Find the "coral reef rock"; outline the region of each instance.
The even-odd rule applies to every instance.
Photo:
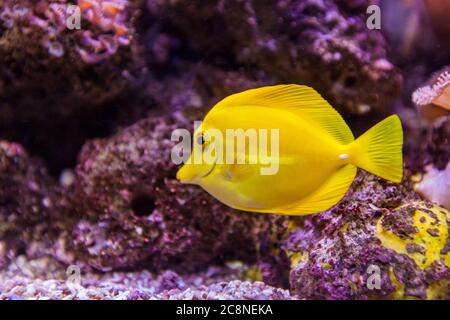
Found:
[[[399,94],[402,80],[397,70],[386,56],[386,45],[381,33],[376,30],[369,30],[362,16],[345,11],[345,6],[340,7],[330,0],[310,1],[287,0],[272,2],[238,1],[226,1],[192,2],[188,4],[181,1],[170,1],[148,0],[147,6],[152,18],[160,20],[161,29],[178,37],[184,44],[195,55],[202,54],[208,62],[224,66],[234,63],[241,67],[242,72],[256,66],[261,75],[268,75],[276,78],[277,82],[300,83],[312,85],[338,108],[348,110],[355,114],[365,114],[372,110],[376,110],[381,113],[389,112],[390,106]],[[215,30],[220,30],[221,41],[217,41]]]
[[[29,157],[23,148],[18,144],[0,141],[0,267],[5,266],[10,259],[14,258],[16,254],[25,252],[32,255],[34,245],[37,241],[40,247],[51,246],[52,240],[51,236],[58,227],[58,223],[54,220],[62,211],[62,204],[59,197],[56,186],[40,162]]]
[[[404,154],[405,152],[405,166],[416,172],[426,172],[426,165],[431,165],[437,170],[444,171],[450,159],[450,115],[442,118],[431,126],[422,122],[418,119],[414,118],[407,120],[405,127]]]
[[[420,200],[409,188],[385,181],[368,174],[360,174],[353,185],[349,195],[334,208],[323,213],[290,223],[288,237],[284,242],[284,247],[291,259],[291,271],[290,275],[291,293],[303,298],[316,299],[361,299],[392,298],[449,299],[450,266],[449,239],[448,234],[450,215],[445,209]]]
[[[185,271],[203,267],[215,261],[223,261],[227,259],[240,259],[251,262],[257,257],[260,238],[267,232],[270,222],[267,216],[235,211],[221,204],[198,187],[180,184],[175,178],[177,167],[171,160],[171,153],[175,142],[170,140],[173,130],[184,127],[190,129],[193,124],[175,117],[144,119],[130,127],[126,128],[110,138],[94,140],[86,144],[81,153],[76,171],[78,183],[78,194],[79,212],[80,219],[69,236],[71,240],[78,259],[83,260],[93,267],[104,271],[143,265],[156,268],[169,267]]]
[[[124,5],[129,1],[114,0],[80,1],[82,28],[67,28],[71,12],[69,8],[71,1],[24,1],[2,0],[0,4],[0,103],[0,135],[5,139],[22,143],[30,153],[42,156],[53,172],[74,165],[78,151],[85,139],[104,132],[108,133],[108,128],[103,128],[99,119],[106,122],[125,94],[128,98],[136,86],[137,79],[145,74],[145,66],[140,59],[139,46],[133,37],[132,18],[136,10],[131,6]],[[136,92],[132,96],[138,96]]]

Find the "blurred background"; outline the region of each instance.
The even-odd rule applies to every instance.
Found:
[[[448,211],[434,208],[437,204],[449,209],[450,99],[450,0],[197,0],[77,0],[0,0],[0,269],[0,298],[171,298],[306,298],[310,299],[427,298],[448,298],[449,266]],[[341,206],[313,217],[292,219],[243,213],[225,207],[194,186],[181,186],[175,179],[176,166],[170,162],[171,132],[178,127],[192,129],[193,120],[201,120],[211,107],[226,96],[249,88],[282,83],[306,84],[318,90],[343,116],[357,136],[389,114],[398,113],[404,125],[405,180],[397,186],[361,172]],[[368,265],[380,265],[382,288],[372,292],[366,285]],[[84,276],[78,279],[84,291],[68,290],[66,267],[74,264]],[[436,219],[432,225],[414,226],[414,211]],[[380,29],[368,29],[368,20],[379,22]],[[400,236],[401,249],[388,241]],[[379,234],[386,228],[391,238]]]

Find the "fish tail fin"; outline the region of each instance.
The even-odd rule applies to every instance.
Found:
[[[352,156],[350,162],[359,167],[382,178],[396,182],[402,181],[403,171],[402,150],[403,138],[403,134],[401,122],[397,115],[392,115],[375,125],[353,142],[350,146]]]

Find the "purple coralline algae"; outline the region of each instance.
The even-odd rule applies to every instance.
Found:
[[[51,232],[59,227],[57,222],[53,223],[54,218],[59,215],[62,210],[61,203],[56,187],[43,165],[38,161],[31,158],[20,145],[0,140],[0,268],[6,265],[15,255],[25,253],[33,255],[33,248],[38,242],[41,247],[47,242],[52,242]]]
[[[256,66],[261,74],[255,77],[262,78],[274,78],[279,82],[293,82],[310,84],[325,95],[337,108],[346,110],[356,114],[364,114],[376,109],[380,113],[388,112],[391,104],[399,94],[402,80],[397,70],[386,56],[386,45],[380,31],[367,29],[365,19],[358,14],[352,14],[337,6],[332,0],[302,1],[286,0],[269,3],[249,1],[211,1],[207,3],[195,2],[187,4],[177,1],[158,1],[148,0],[147,6],[153,18],[159,18],[162,29],[171,31],[182,39],[187,38],[191,41],[186,44],[193,53],[201,53],[214,64],[225,65],[232,62],[242,67],[242,72],[246,72],[248,66]],[[215,30],[220,30],[221,40],[217,42]]]
[[[270,223],[267,217],[255,214],[235,211],[221,204],[199,188],[192,186],[181,185],[175,178],[177,167],[171,160],[171,152],[175,142],[170,140],[173,130],[194,125],[186,121],[178,121],[172,117],[143,120],[119,132],[110,138],[94,140],[86,144],[81,153],[76,171],[77,175],[78,193],[77,201],[80,220],[74,227],[70,236],[78,259],[86,261],[90,266],[103,271],[141,266],[152,268],[172,267],[182,271],[194,270],[210,263],[232,259],[241,259],[248,262],[254,262],[258,253],[258,246],[262,235],[268,230]]]
[[[136,86],[137,79],[145,75],[145,66],[139,56],[139,46],[133,36],[132,20],[135,9],[126,5],[128,1],[80,1],[81,29],[69,27],[71,14],[77,14],[69,7],[74,3],[67,1],[24,1],[2,0],[0,4],[0,106],[0,133],[2,138],[23,144],[31,154],[43,157],[53,173],[73,165],[80,147],[89,136],[106,132],[98,122],[99,118],[107,118],[114,113],[114,106],[119,103],[124,93],[130,93]],[[23,132],[29,132],[28,138],[24,138]]]
[[[70,40],[74,41],[74,50],[85,63],[96,63],[109,58],[117,52],[120,46],[129,46],[133,37],[131,29],[128,7],[130,3],[126,0],[80,0],[75,3],[68,1],[25,1],[3,0],[1,4],[0,19],[6,37],[19,34],[30,39],[39,39],[42,46],[48,51],[49,55],[58,58],[64,56]],[[35,33],[40,31],[40,35]]]
[[[405,159],[406,166],[415,172],[423,173],[427,165],[431,165],[438,170],[444,170],[449,162],[450,160],[450,116],[441,117],[441,118],[431,125],[420,121],[420,119],[413,119],[409,118],[404,121],[406,134],[405,133],[404,148],[405,152],[408,156]]]
[[[450,256],[448,252],[448,233],[450,214],[444,209],[427,202],[420,201],[417,195],[404,186],[384,181],[369,174],[360,174],[345,199],[332,210],[296,221],[291,221],[289,227],[290,232],[283,245],[291,260],[290,284],[292,293],[306,299],[359,299],[392,298],[401,299],[414,297],[424,299],[448,299],[450,274]]]

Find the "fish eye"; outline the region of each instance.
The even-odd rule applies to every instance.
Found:
[[[202,134],[198,136],[197,139],[197,143],[200,145],[204,145],[205,143],[206,142],[203,134]]]

